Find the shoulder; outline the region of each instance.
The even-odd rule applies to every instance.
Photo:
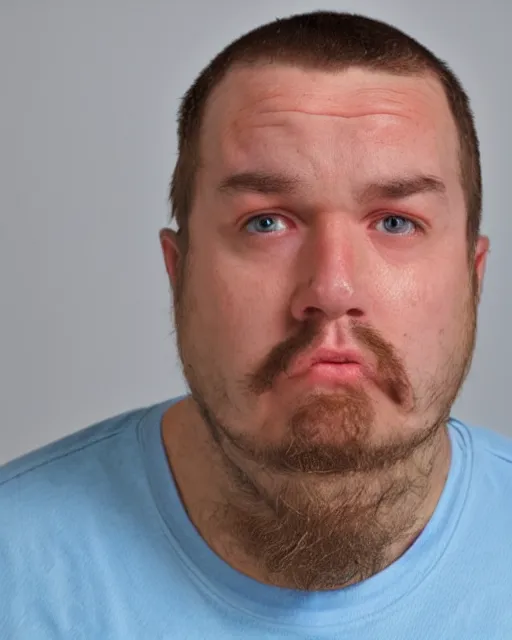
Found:
[[[512,438],[487,427],[466,424],[458,420],[452,419],[450,424],[459,434],[465,443],[465,447],[471,456],[471,465],[473,476],[478,479],[478,484],[482,491],[484,486],[488,489],[487,497],[496,494],[508,504],[512,493]]]
[[[93,534],[107,517],[112,518],[120,500],[126,499],[126,494],[133,493],[142,475],[138,439],[138,426],[152,407],[136,409],[105,419],[75,433],[15,459],[0,468],[0,557],[4,572],[0,579],[0,600],[9,572],[14,583],[16,575],[27,575],[30,566],[41,568],[52,562],[61,562],[63,548],[69,548],[73,541]]]
[[[122,486],[126,492],[133,483],[130,478],[142,475],[133,473],[141,463],[139,459],[138,426],[152,407],[145,407],[128,411],[103,420],[9,462],[0,469],[0,549],[13,549],[37,540],[38,536],[51,540],[57,531],[72,530],[77,519],[97,511],[111,502]]]
[[[146,424],[146,417],[157,405],[127,411],[101,421],[12,461],[0,468],[0,611],[0,619],[9,625],[23,619],[27,629],[33,624],[40,624],[42,615],[60,621],[70,593],[75,601],[88,596],[88,585],[93,584],[105,564],[105,556],[111,559],[125,522],[123,517],[131,502],[145,489],[142,457],[139,442],[141,426]]]
[[[40,491],[44,485],[56,481],[64,475],[70,477],[77,474],[83,465],[100,453],[101,449],[108,445],[110,441],[118,440],[122,437],[141,419],[148,408],[128,411],[105,419],[49,444],[19,457],[0,467],[0,501],[9,496],[20,498],[19,491],[23,488],[35,487]],[[51,486],[58,487],[57,483]]]
[[[479,426],[463,423],[457,420],[452,420],[453,425],[460,430],[465,430],[468,436],[470,437],[475,455],[482,457],[484,459],[494,459],[498,465],[498,460],[512,472],[512,437],[508,436],[488,427]]]

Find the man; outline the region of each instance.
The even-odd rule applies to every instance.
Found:
[[[467,97],[453,73],[429,51],[393,27],[359,16],[321,12],[274,21],[233,42],[203,71],[181,102],[178,157],[170,196],[179,231],[161,230],[161,246],[173,293],[178,347],[191,395],[116,416],[6,465],[0,475],[0,638],[195,639],[203,638],[512,639],[512,445],[505,437],[450,419],[450,410],[468,371],[475,342],[476,318],[489,242],[480,232],[481,186],[478,142]]]

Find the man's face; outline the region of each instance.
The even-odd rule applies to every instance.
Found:
[[[476,301],[487,249],[486,239],[480,238],[474,263],[469,265],[466,232],[467,215],[460,181],[457,131],[440,85],[432,77],[403,77],[354,69],[334,74],[283,66],[232,70],[214,93],[208,105],[202,129],[201,161],[189,226],[189,250],[181,267],[182,281],[176,283],[179,256],[172,240],[163,243],[168,271],[179,290],[177,322],[179,348],[187,381],[220,442],[225,435],[245,456],[289,469],[327,471],[382,463],[386,456],[400,455],[446,418],[466,372],[473,348]]]

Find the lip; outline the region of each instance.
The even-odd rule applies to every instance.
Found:
[[[340,377],[344,377],[348,375],[352,377],[355,372],[362,374],[367,368],[365,361],[361,353],[354,349],[345,349],[337,350],[326,348],[320,348],[311,353],[300,356],[292,362],[287,372],[288,377],[297,377],[306,374],[314,374],[315,376]]]
[[[354,363],[317,363],[300,376],[290,380],[301,381],[308,385],[318,385],[332,387],[337,387],[340,385],[346,385],[357,384],[366,379],[369,379],[361,365]]]

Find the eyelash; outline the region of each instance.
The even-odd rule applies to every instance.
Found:
[[[419,232],[421,233],[425,231],[425,227],[419,222],[406,215],[397,213],[386,212],[385,214],[381,214],[375,222],[375,224],[392,217],[403,219],[414,226],[414,233],[410,234],[388,234],[391,235],[414,235]],[[266,217],[283,219],[285,217],[278,213],[269,212],[255,215],[250,218],[244,223],[243,228],[247,231],[247,226],[252,222]],[[275,235],[271,232],[266,233],[254,234],[252,235]]]

